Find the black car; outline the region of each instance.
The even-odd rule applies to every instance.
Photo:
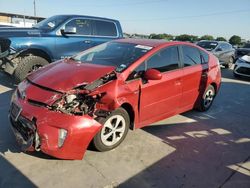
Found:
[[[235,56],[236,60],[241,57],[245,55],[250,55],[250,43],[246,43],[243,47],[244,48],[238,48],[235,52]]]
[[[232,65],[234,61],[235,57],[235,50],[232,46],[232,45],[227,42],[221,41],[210,41],[204,40],[199,42],[198,41],[197,45],[209,51],[215,55],[219,60],[221,65],[225,66],[226,68],[230,68]]]

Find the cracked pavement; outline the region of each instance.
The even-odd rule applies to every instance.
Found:
[[[203,113],[192,111],[158,122],[153,125],[134,131],[130,131],[124,142],[117,148],[111,151],[102,153],[89,150],[86,153],[84,159],[80,161],[62,160],[55,159],[40,153],[22,153],[16,144],[15,138],[11,131],[7,115],[8,111],[11,94],[14,87],[11,80],[7,75],[0,73],[0,187],[103,187],[107,188],[116,187],[206,187],[226,188],[243,187],[250,188],[250,118],[249,114],[250,110],[250,84],[249,80],[239,80],[233,78],[232,70],[222,69],[223,80],[221,89],[211,108],[208,112]]]

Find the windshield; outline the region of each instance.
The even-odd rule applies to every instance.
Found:
[[[131,64],[137,60],[145,54],[150,50],[153,48],[149,46],[147,46],[128,43],[116,42],[108,42],[90,49],[79,54],[72,58],[73,59],[79,62],[84,63],[89,63],[116,67],[116,72],[121,72],[131,65]]]
[[[212,50],[216,48],[218,44],[217,42],[201,41],[203,42],[198,42],[197,45],[207,50]]]
[[[53,16],[48,18],[47,18],[33,26],[35,28],[44,29],[53,30],[51,29],[55,28],[64,22],[68,17],[69,16]]]
[[[248,44],[245,44],[243,48],[250,48],[250,43],[246,43]]]

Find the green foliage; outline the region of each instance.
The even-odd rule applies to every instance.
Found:
[[[182,35],[177,36],[176,35],[175,40],[179,41],[183,41],[196,42],[198,40],[198,36],[190,35],[186,34],[182,34]]]
[[[214,37],[210,35],[205,35],[199,38],[201,39],[198,40],[214,40]]]
[[[230,44],[234,45],[238,45],[241,44],[241,37],[236,35],[233,35],[229,40]]]
[[[167,34],[166,33],[160,34],[156,34],[152,33],[154,34],[150,34],[149,38],[152,39],[164,39],[170,41],[174,39],[173,35]]]
[[[217,36],[216,41],[228,41],[223,37],[218,37]]]

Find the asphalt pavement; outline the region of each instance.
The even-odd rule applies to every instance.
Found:
[[[232,70],[222,69],[223,80],[220,91],[215,100],[213,105],[208,112],[203,113],[195,111],[191,111],[165,120],[144,128],[130,131],[124,142],[117,148],[111,151],[102,153],[90,150],[87,151],[83,160],[61,160],[50,157],[41,153],[25,153],[21,152],[17,145],[9,124],[8,115],[9,103],[11,95],[15,86],[10,77],[0,72],[0,187],[75,187],[103,187],[107,188],[116,187],[140,188],[155,187],[196,187],[211,188],[215,187],[232,188],[250,188],[250,182],[250,81],[246,80],[234,79]]]

